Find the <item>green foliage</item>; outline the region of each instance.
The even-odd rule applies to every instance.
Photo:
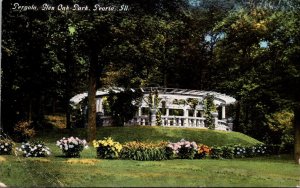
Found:
[[[166,147],[167,143],[164,142],[156,144],[150,143],[145,143],[133,141],[134,142],[129,142],[124,144],[123,147],[121,154],[121,158],[124,159],[129,159],[143,161],[158,161],[167,159],[166,151]]]
[[[165,142],[157,143],[158,144],[148,143],[137,142],[133,141],[135,142],[128,142],[123,145],[123,147],[121,157],[123,159],[129,159],[141,161],[158,161],[166,159],[166,152],[165,147],[166,149],[166,144]]]
[[[58,146],[65,156],[69,158],[74,157],[80,157],[80,153],[84,150],[83,149],[87,147],[87,143],[85,139],[82,140],[77,137],[74,137],[72,136],[68,138],[64,137],[56,142],[57,147]]]
[[[102,140],[95,140],[93,141],[93,145],[96,149],[97,155],[98,158],[105,159],[116,159],[120,157],[120,154],[122,149],[122,145],[118,142],[112,141],[114,140],[110,137],[109,137]]]
[[[32,122],[24,121],[25,120],[17,122],[14,128],[16,140],[21,141],[26,141],[33,137],[36,133],[35,129],[34,128],[31,123]]]
[[[168,128],[157,126],[152,127],[146,126],[127,126],[123,127],[101,127],[97,129],[97,137],[100,138],[107,137],[111,137],[117,140],[122,143],[133,141],[148,142],[152,142],[156,143],[169,141],[172,142],[176,142],[184,137],[187,140],[192,140],[198,143],[202,143],[209,146],[217,145],[217,146],[241,144],[244,145],[254,145],[260,143],[259,141],[241,133],[235,132],[218,131],[203,129],[181,128]],[[50,135],[56,135],[56,137],[62,137],[67,136],[70,134],[74,134],[80,137],[86,137],[86,130],[79,128],[78,129],[67,131],[65,129],[63,133],[60,129],[48,131],[47,133],[40,132],[36,137],[41,138],[43,137],[54,142],[57,140]]]
[[[239,144],[237,145],[235,145],[233,146],[234,150],[234,157],[237,158],[241,158],[245,157],[246,153],[246,147],[243,146]]]
[[[211,150],[210,157],[213,159],[221,159],[223,154],[222,148],[220,147],[212,147]]]
[[[213,116],[212,113],[215,112],[216,112],[216,107],[214,103],[214,96],[212,95],[207,94],[207,95],[204,100],[204,114],[205,112],[204,117],[206,118],[204,123],[206,124],[204,125],[210,129],[215,129],[215,125],[213,120]]]
[[[10,155],[12,152],[14,144],[12,140],[6,139],[4,139],[0,138],[0,155]]]
[[[189,98],[186,100],[188,104],[191,108],[195,110],[195,109],[199,102],[198,99],[194,98]]]
[[[124,90],[126,91],[121,91],[120,93],[116,93],[112,91],[111,90],[107,100],[111,111],[109,115],[111,115],[114,121],[114,124],[118,126],[123,126],[125,122],[126,122],[132,119],[136,113],[142,96],[142,94],[140,90],[133,91],[129,90]],[[134,105],[133,103],[134,100]]]
[[[285,111],[276,112],[270,115],[267,115],[267,119],[269,128],[270,128],[274,135],[272,141],[273,144],[280,144],[283,151],[284,150],[291,151],[294,142],[293,131],[293,124],[294,114],[293,112],[284,110]]]
[[[18,151],[23,153],[21,154],[25,157],[45,157],[50,155],[51,154],[50,150],[43,141],[32,141],[30,142],[22,143],[21,147],[20,148],[16,148],[17,150]]]
[[[234,147],[230,146],[223,146],[221,147],[222,153],[222,158],[229,159],[233,159],[234,157],[234,153],[235,155],[234,151]]]
[[[294,187],[298,185],[299,177],[299,167],[294,164],[290,155],[286,155],[239,159],[235,160],[215,160],[211,159],[199,160],[174,160],[152,161],[116,160],[103,160],[95,159],[95,152],[92,148],[82,153],[82,159],[76,159],[77,163],[69,163],[69,159],[55,157],[61,153],[50,143],[46,143],[53,150],[53,154],[46,159],[40,158],[27,158],[25,166],[23,159],[20,163],[20,158],[15,156],[0,156],[6,160],[0,160],[1,182],[10,187],[47,187],[51,186],[56,187],[62,186],[67,187],[97,187],[100,185],[106,187],[133,187],[137,186],[144,187],[160,187],[164,186],[171,187],[200,187],[204,185],[215,187],[241,187],[245,186],[250,187],[278,187],[278,185],[285,187]],[[95,164],[80,163],[84,161],[93,161]]]

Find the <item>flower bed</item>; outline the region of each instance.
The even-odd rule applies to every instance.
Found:
[[[97,152],[97,156],[98,158],[107,159],[114,159],[119,158],[119,155],[122,149],[122,145],[118,142],[114,142],[112,138],[110,137],[108,138],[103,139],[105,140],[94,140],[93,142],[93,146],[96,148]]]
[[[0,155],[10,155],[12,153],[13,143],[11,140],[7,139],[2,139],[4,140],[0,140]]]
[[[176,143],[169,143],[167,146],[167,153],[169,153],[173,154],[173,156],[169,156],[169,158],[175,158],[177,157],[183,159],[192,159],[194,158],[196,153],[197,153],[197,147],[198,147],[196,143],[194,142],[190,142],[183,139]]]
[[[21,147],[16,149],[18,150],[16,151],[22,152],[23,156],[26,157],[45,157],[50,155],[51,154],[50,149],[43,143],[45,142],[38,141],[34,141],[32,142],[22,143]]]
[[[67,138],[63,137],[63,138],[58,141],[57,141],[56,145],[59,146],[62,151],[65,155],[67,157],[80,157],[80,153],[81,153],[83,149],[88,147],[86,140],[82,140],[77,137],[71,137]]]
[[[97,157],[104,159],[118,159],[116,158],[147,161],[164,160],[177,158],[182,159],[201,159],[205,158],[218,159],[229,159],[245,157],[251,157],[256,156],[267,155],[267,148],[265,145],[247,146],[236,145],[232,146],[218,146],[210,147],[206,145],[202,144],[198,144],[198,145],[194,142],[187,141],[183,139],[178,142],[172,143],[173,142],[165,143],[167,142],[155,143],[144,143],[135,141],[126,143],[122,145],[118,142],[113,141],[110,137],[103,140],[93,141],[93,144],[97,151]]]
[[[167,159],[166,150],[167,143],[165,142],[160,143],[156,144],[152,143],[144,143],[138,142],[132,141],[134,142],[129,142],[124,144],[123,147],[121,154],[121,158],[124,159],[128,159],[144,161],[156,161],[163,160]]]

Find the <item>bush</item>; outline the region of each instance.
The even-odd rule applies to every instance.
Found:
[[[262,144],[258,144],[254,146],[255,156],[262,156],[267,154],[267,149],[266,145]]]
[[[169,143],[167,146],[169,149],[166,150],[172,151],[174,155],[182,159],[192,159],[194,158],[196,153],[197,153],[197,144],[194,142],[185,141],[184,139],[183,139],[176,143]]]
[[[222,153],[222,158],[229,159],[235,158],[234,157],[234,147],[230,146],[223,146],[221,147]]]
[[[211,148],[206,145],[201,144],[203,145],[198,145],[197,151],[197,155],[196,153],[195,158],[200,159],[204,158],[210,155],[211,149]]]
[[[50,155],[51,153],[49,148],[47,147],[46,146],[44,142],[40,141],[36,141],[32,142],[22,143],[21,147],[16,149],[21,152],[22,152],[24,157],[45,157]]]
[[[213,147],[211,148],[210,157],[213,159],[222,159],[223,151],[221,147]]]
[[[10,155],[12,153],[13,143],[11,140],[7,139],[2,139],[4,140],[0,140],[0,155]]]
[[[123,146],[121,157],[123,159],[128,159],[144,161],[156,161],[168,159],[167,155],[166,148],[167,143],[164,142],[156,144],[150,143],[145,143],[137,142],[133,141],[135,142],[129,142],[124,145]]]
[[[118,158],[120,153],[122,149],[122,145],[118,142],[114,142],[112,138],[110,137],[108,138],[103,139],[105,140],[97,140],[99,141],[94,140],[93,142],[93,146],[96,148],[97,152],[97,156],[98,158],[107,159],[114,159]]]
[[[245,148],[246,150],[245,157],[250,157],[259,156],[266,155],[267,153],[267,147],[265,145],[259,144],[254,146],[249,146]]]
[[[33,127],[30,122],[26,121],[20,121],[18,122],[17,122],[14,129],[16,138],[19,141],[26,141],[33,137],[36,133]]]
[[[246,153],[246,148],[244,146],[238,145],[234,145],[236,146],[233,146],[234,153],[234,157],[237,158],[241,158],[245,157]]]
[[[83,149],[87,147],[88,147],[87,144],[86,140],[82,140],[77,137],[71,137],[67,138],[63,137],[63,138],[58,141],[57,141],[56,145],[59,146],[62,151],[65,155],[67,157],[80,157],[80,154]]]
[[[281,146],[280,145],[270,144],[271,145],[266,145],[266,150],[267,154],[276,155],[278,155],[280,152]]]

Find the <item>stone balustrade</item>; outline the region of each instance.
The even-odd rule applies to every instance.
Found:
[[[204,123],[205,119],[206,118],[200,117],[194,117],[174,116],[161,116],[161,126],[166,127],[174,127],[195,128],[207,128]],[[148,116],[147,115],[144,115],[140,116],[136,116],[125,124],[126,126],[141,125],[146,126],[150,125],[150,121]],[[230,128],[225,120],[217,120],[217,124],[216,122],[215,127],[216,130],[221,130],[228,131],[231,129]],[[102,116],[101,118],[102,126],[111,126],[113,122],[112,118],[109,116]]]

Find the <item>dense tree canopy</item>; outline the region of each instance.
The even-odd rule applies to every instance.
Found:
[[[116,0],[101,2],[105,5],[127,5],[130,10],[121,12],[115,11],[45,11],[37,10],[17,11],[12,9],[17,2],[4,1],[3,6],[1,88],[2,126],[11,133],[16,122],[24,119],[31,122],[38,127],[44,127],[44,114],[59,112],[67,114],[67,128],[70,128],[70,117],[69,100],[75,93],[89,91],[89,123],[89,141],[95,138],[96,121],[95,112],[95,93],[99,87],[120,86],[125,88],[147,86],[158,86],[219,91],[234,96],[239,102],[231,109],[234,120],[234,129],[250,135],[264,142],[280,144],[286,147],[295,141],[295,150],[299,159],[299,127],[300,123],[299,92],[300,20],[297,1],[274,1],[272,5],[258,2],[212,0],[208,1],[187,1],[183,0],[169,1],[157,0],[147,1]],[[29,1],[19,1],[19,4],[28,5],[34,3],[38,6],[47,3],[56,7],[60,4],[72,6],[76,3],[93,7],[99,1],[61,1],[49,0],[39,4]],[[292,135],[293,129],[296,136],[294,141]],[[294,118],[294,128],[290,123]]]

